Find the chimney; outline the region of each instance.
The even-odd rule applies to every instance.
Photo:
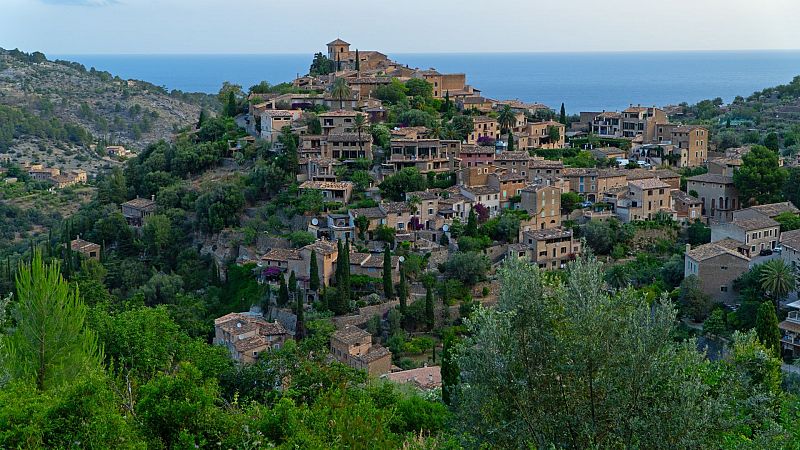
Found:
[[[154,201],[155,201],[155,194],[152,194],[151,196],[151,200]]]
[[[688,253],[691,249],[691,244],[686,243],[688,244],[685,245],[685,252]]]

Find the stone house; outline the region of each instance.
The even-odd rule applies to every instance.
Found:
[[[581,252],[581,242],[573,237],[573,231],[558,228],[530,231],[520,231],[520,243],[508,245],[506,256],[520,258],[537,265],[543,269],[550,270],[563,269],[569,261],[574,260]]]
[[[122,213],[129,225],[136,227],[141,227],[143,224],[145,219],[155,213],[156,207],[155,196],[153,196],[149,199],[143,198],[136,198],[121,204]]]
[[[327,181],[304,181],[299,187],[300,191],[311,190],[316,190],[321,191],[325,202],[338,202],[344,205],[348,203],[352,194],[354,186],[352,182],[348,181],[337,182]]]
[[[728,221],[732,219],[733,212],[741,208],[738,191],[734,185],[732,176],[708,173],[687,178],[687,193],[697,192],[697,197],[702,201],[702,214],[710,220],[715,221]]]
[[[246,313],[231,313],[214,320],[215,333],[213,341],[214,345],[221,345],[226,347],[235,361],[244,364],[255,363],[262,352],[280,349],[291,337],[288,331],[278,322],[271,323],[266,321],[260,312],[251,311]]]
[[[758,255],[761,250],[774,250],[780,240],[780,224],[768,216],[752,208],[733,211],[731,221],[711,224],[712,243],[718,241],[729,238],[744,244],[748,249],[746,255],[752,258]]]
[[[330,344],[331,354],[336,360],[353,368],[367,372],[371,376],[380,376],[391,372],[391,352],[383,346],[372,344],[372,338],[371,334],[355,326],[348,326],[343,329],[337,331],[332,334]]]
[[[528,223],[521,224],[521,230],[526,231],[560,228],[561,224],[561,196],[562,192],[560,188],[544,183],[537,183],[526,186],[521,192],[521,199],[520,208],[526,211],[531,218]]]
[[[709,243],[693,248],[687,244],[685,255],[685,276],[694,275],[698,277],[702,291],[716,301],[720,301],[730,304],[737,298],[733,288],[733,282],[749,269],[750,259],[739,251],[741,243],[732,239],[726,239],[721,241]]]
[[[70,248],[73,252],[77,252],[81,254],[85,257],[90,259],[99,260],[100,258],[101,246],[98,244],[83,240],[79,236],[70,242]]]

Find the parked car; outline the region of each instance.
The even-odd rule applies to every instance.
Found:
[[[773,254],[773,252],[771,249],[765,248],[759,252],[760,257],[761,256],[768,256]]]

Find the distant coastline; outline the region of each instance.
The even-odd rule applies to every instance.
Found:
[[[569,113],[622,109],[630,104],[662,105],[719,97],[728,102],[738,95],[746,96],[755,91],[774,85],[787,83],[800,72],[800,50],[767,50],[759,51],[626,52],[570,53],[398,53],[389,56],[412,67],[426,68],[434,67],[442,72],[466,72],[468,82],[482,90],[483,95],[492,98],[518,98],[525,101],[544,103],[556,109],[563,101]],[[126,78],[140,79],[159,85],[191,92],[217,92],[223,81],[230,81],[248,87],[264,79],[274,84],[292,79],[307,72],[312,54],[214,55],[125,55],[47,55],[52,58],[71,60]]]

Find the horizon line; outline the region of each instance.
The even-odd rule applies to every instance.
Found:
[[[438,51],[416,52],[412,51],[398,52],[385,52],[394,55],[490,55],[505,54],[509,55],[544,54],[640,54],[647,53],[651,54],[658,53],[730,53],[753,52],[800,52],[800,48],[744,48],[742,49],[694,49],[690,50],[684,49],[660,50],[575,50],[553,51]],[[313,55],[320,51],[310,52],[281,52],[271,53],[249,52],[232,52],[228,53],[212,52],[155,52],[151,53],[141,52],[121,52],[117,53],[101,52],[89,52],[83,53],[59,52],[45,53],[45,55],[64,56],[288,56]]]

